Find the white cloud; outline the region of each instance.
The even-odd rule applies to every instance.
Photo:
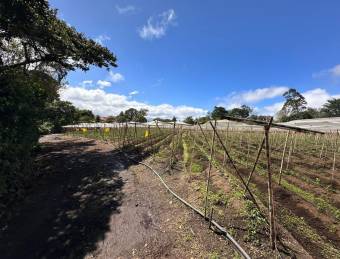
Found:
[[[79,84],[83,87],[91,87],[93,83],[93,80],[85,80],[83,81]]]
[[[105,45],[104,44],[105,41],[109,41],[111,38],[109,36],[105,35],[101,35],[97,36],[94,40],[96,42],[101,45]]]
[[[174,23],[176,19],[176,15],[174,10],[172,9],[168,9],[170,10],[165,11],[157,16],[158,17],[149,17],[147,21],[147,24],[145,25],[140,29],[138,31],[141,38],[150,40],[155,38],[157,39],[162,37],[165,36],[167,30],[169,26],[174,25]]]
[[[272,87],[258,88],[253,90],[245,91],[240,93],[234,92],[228,95],[227,97],[221,98],[223,100],[217,105],[227,107],[225,108],[230,109],[241,106],[243,104],[253,104],[261,101],[267,99],[271,99],[280,96],[290,88],[286,86],[270,86]]]
[[[60,99],[72,102],[77,107],[92,110],[96,114],[103,116],[116,115],[120,112],[129,108],[143,109],[147,109],[149,118],[159,117],[162,118],[170,118],[174,116],[181,120],[189,116],[197,117],[206,115],[207,111],[203,109],[184,105],[179,106],[175,106],[168,104],[152,105],[142,102],[132,100],[127,96],[111,93],[107,93],[101,89],[88,89],[77,87],[68,86],[60,90]]]
[[[117,83],[125,80],[124,76],[123,75],[119,73],[115,73],[111,71],[109,71],[109,75],[108,80],[109,80],[114,83]]]
[[[259,109],[258,113],[261,114],[274,116],[277,112],[281,110],[284,104],[284,102],[278,102],[271,105],[265,106],[263,108]]]
[[[139,94],[139,91],[136,90],[129,93],[130,97],[131,95],[135,95]]]
[[[116,9],[119,14],[123,14],[134,13],[135,9],[136,10],[135,6],[131,5],[123,6],[116,5]]]
[[[315,78],[326,77],[339,78],[340,76],[340,64],[338,64],[331,68],[323,70],[313,74],[312,76]]]
[[[93,80],[86,80],[82,81],[82,84],[92,84],[93,82]]]
[[[273,87],[261,88],[260,88],[253,90],[248,91],[241,94],[241,99],[245,101],[247,103],[252,103],[260,101],[265,99],[269,99],[274,98],[278,96],[282,96],[282,94],[288,90],[289,90],[289,88],[285,86],[271,86]]]
[[[111,82],[103,80],[99,80],[98,79],[97,84],[100,88],[110,87],[111,86]]]
[[[323,104],[324,104],[329,100],[333,98],[340,98],[340,95],[332,95],[328,93],[325,89],[320,88],[316,88],[305,92],[301,94],[305,97],[305,98],[307,102],[307,106],[309,107],[316,108],[321,108]]]
[[[309,90],[301,93],[305,98],[307,103],[307,107],[316,108],[316,109],[320,108],[329,100],[333,98],[340,98],[340,94],[334,95],[329,94],[326,89],[320,88],[314,88],[316,89]],[[262,114],[274,115],[279,111],[280,111],[284,103],[285,102],[278,102],[271,105],[265,106],[261,108],[258,108],[257,113]]]

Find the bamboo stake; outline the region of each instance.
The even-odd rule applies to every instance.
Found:
[[[225,145],[227,146],[228,144],[229,130],[229,122],[230,124],[229,120],[227,124],[226,137],[226,141]],[[223,162],[222,165],[224,166],[226,162],[226,153],[224,152]]]
[[[323,152],[325,143],[325,138],[324,138],[322,143],[322,147],[320,151],[319,157],[321,160]]]
[[[196,146],[196,139],[194,136],[193,140],[194,142],[191,149],[190,156],[190,173],[189,177],[191,177],[192,171],[192,164],[194,155],[194,151]],[[191,135],[190,136],[191,138]]]
[[[174,147],[175,143],[174,142],[175,134],[176,126],[176,122],[174,122],[173,128],[172,143],[171,155],[170,159],[170,163],[169,168],[172,168],[173,161],[174,151]]]
[[[136,141],[137,138],[137,132],[136,121],[134,124],[134,137]]]
[[[247,149],[246,164],[247,169],[248,167],[249,158],[250,152],[250,132],[248,132],[247,137]]]
[[[334,178],[334,173],[335,169],[336,157],[337,150],[338,134],[338,130],[336,134],[335,144],[333,156],[333,163],[332,168],[331,181],[333,184]]]
[[[282,155],[280,168],[279,175],[279,185],[281,185],[281,179],[283,167],[285,155],[287,144],[290,132],[291,131],[288,131],[286,136],[284,146]]]
[[[222,147],[226,153],[232,167],[236,173],[241,182],[245,187],[251,199],[261,215],[266,221],[268,223],[267,219],[261,212],[260,206],[258,204],[254,196],[249,188],[246,184],[242,176],[236,166],[234,162],[224,144],[221,138],[213,125],[210,120],[210,125],[211,125],[213,129],[216,134],[217,138],[222,146]],[[270,124],[268,125],[271,125],[271,121]],[[272,119],[271,120],[272,122]]]
[[[200,129],[202,134],[203,134],[203,136],[207,144],[208,143],[209,145],[209,142],[199,122],[198,124]]]
[[[295,135],[296,135],[294,131],[294,136],[292,137],[288,156],[287,160],[286,169],[287,170],[288,170],[291,158],[291,156],[294,144]]]
[[[212,224],[212,220],[214,209],[212,206],[209,219],[209,229],[210,229]]]
[[[273,194],[272,181],[271,163],[270,156],[269,135],[269,128],[267,125],[265,128],[265,133],[266,153],[267,160],[268,180],[268,204],[269,216],[270,236],[270,244],[272,249],[274,250],[276,246],[275,237],[276,237],[275,230],[275,223],[274,206],[273,202],[274,202]]]
[[[206,189],[205,203],[204,208],[204,215],[206,218],[207,207],[209,191],[210,179],[212,166],[212,162],[214,150],[214,146],[215,140],[216,132],[214,131],[212,139],[212,142],[210,152],[209,165],[207,178]],[[216,119],[215,121],[215,128],[216,126]]]
[[[257,153],[257,156],[252,169],[249,175],[247,180],[246,185],[248,187],[252,176],[255,170],[259,160],[261,153],[265,143],[265,137],[263,137],[263,139]]]

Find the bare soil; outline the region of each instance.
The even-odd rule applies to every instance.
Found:
[[[151,172],[141,165],[136,164],[117,153],[112,145],[92,140],[61,135],[48,135],[41,139],[42,150],[37,158],[37,179],[25,199],[12,208],[12,217],[0,231],[0,258],[209,258],[217,253],[226,258],[232,258],[235,252],[223,239],[209,230],[205,222],[171,197],[163,188]]]

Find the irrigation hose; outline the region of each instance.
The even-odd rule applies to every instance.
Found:
[[[152,167],[145,163],[137,161],[125,153],[123,153],[124,156],[133,161],[142,165],[143,165],[148,168],[159,178],[161,182],[168,191],[180,201],[193,210],[198,214],[205,219],[207,219],[201,211],[193,206],[185,200],[176,194],[164,181],[157,171],[155,171]],[[215,220],[211,219],[211,220],[210,224],[213,225],[223,234],[224,238],[232,243],[237,251],[238,252],[246,259],[250,259],[250,257],[244,250],[234,239],[226,230],[226,229],[218,224]]]

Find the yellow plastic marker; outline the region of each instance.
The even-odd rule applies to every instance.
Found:
[[[146,130],[144,136],[145,138],[149,137],[149,132],[150,131]]]
[[[107,133],[111,132],[110,131],[110,128],[104,128],[104,132]]]
[[[87,132],[87,128],[82,128],[82,132],[85,133]]]

